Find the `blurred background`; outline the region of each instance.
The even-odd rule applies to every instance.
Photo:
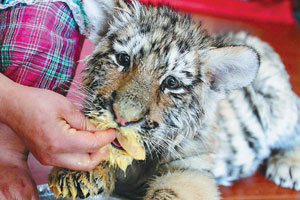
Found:
[[[208,30],[209,33],[231,31],[238,31],[243,30],[259,37],[269,43],[281,57],[290,76],[293,89],[300,97],[300,4],[300,0],[139,0],[145,4],[150,3],[155,5],[162,4],[167,5],[181,12],[191,14],[195,22],[202,23],[203,27]],[[260,169],[254,176],[237,181],[231,187],[221,187],[221,191],[223,199],[232,200],[289,200],[300,199],[300,193],[293,190],[282,188],[267,180],[263,175],[263,169]],[[35,180],[37,184],[46,184],[50,167],[40,165],[30,154],[29,161],[29,165]],[[85,39],[80,59],[84,59],[93,49],[93,44]],[[80,76],[85,63],[81,62],[78,66],[75,78],[75,82],[81,81]],[[72,99],[77,102],[72,95],[68,93],[68,98]],[[73,84],[72,89],[77,89]]]

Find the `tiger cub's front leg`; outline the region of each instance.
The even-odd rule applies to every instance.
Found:
[[[173,172],[168,172],[167,174],[157,177],[149,184],[149,188],[144,199],[145,200],[206,200],[220,200],[217,184],[213,178],[196,171],[175,171]]]
[[[115,176],[111,169],[105,163],[101,163],[93,170],[89,172],[81,171],[69,170],[64,168],[54,167],[49,175],[48,183],[51,190],[56,197],[62,196],[63,197],[71,198],[75,199],[76,197],[85,198],[88,196],[94,196],[99,194],[103,192],[103,190],[110,192],[114,191]]]

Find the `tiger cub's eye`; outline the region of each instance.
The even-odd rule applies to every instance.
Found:
[[[130,56],[128,54],[124,53],[120,53],[116,55],[116,60],[118,63],[120,65],[124,67],[122,71],[126,71],[130,66]]]
[[[168,76],[164,81],[163,84],[163,88],[174,89],[178,89],[180,87],[180,83],[177,79],[172,76]]]

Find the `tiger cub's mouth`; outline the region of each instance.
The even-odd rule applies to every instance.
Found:
[[[139,134],[138,134],[132,130],[135,130],[131,128],[121,128],[123,127],[119,128],[120,133],[119,131],[117,138],[110,143],[110,147],[109,148],[110,150],[107,158],[105,159],[113,166],[117,166],[123,170],[125,172],[127,168],[132,162],[134,159],[137,160],[145,160],[146,158],[145,152],[145,148]]]
[[[141,128],[138,124],[126,126],[120,126],[115,122],[112,114],[108,111],[104,111],[100,114],[95,111],[86,114],[89,118],[90,122],[94,124],[98,128],[102,130],[110,129],[114,129],[118,131],[117,138],[109,144],[109,153],[106,159],[112,166],[116,166],[120,167],[124,171],[126,171],[127,166],[131,164],[133,160],[146,160],[146,154],[144,145],[143,138],[139,133]]]
[[[129,157],[130,155],[133,159],[140,160],[144,160],[145,158],[145,150],[144,148],[143,141],[140,135],[136,133],[136,128],[132,127],[121,127],[120,126],[119,131],[117,138],[113,141],[111,142],[111,146],[116,149],[122,152],[122,153],[126,153]]]
[[[116,148],[117,149],[125,151],[121,145],[120,144],[117,138],[115,140],[111,142],[112,147]]]

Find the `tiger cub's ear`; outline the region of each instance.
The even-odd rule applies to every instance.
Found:
[[[257,52],[253,49],[249,47],[243,46],[232,46],[228,47],[224,47],[212,49],[208,51],[204,60],[203,73],[210,85],[213,90],[220,91],[227,91],[241,88],[251,83],[255,78],[259,68],[260,62],[259,56]]]
[[[134,10],[133,8],[133,4],[137,4],[138,2],[134,0],[133,1],[127,0],[114,0],[115,6],[114,11],[117,12],[115,11],[127,12],[129,14],[133,14]]]
[[[114,0],[88,0],[82,2],[84,11],[86,15],[88,21],[89,35],[89,39],[96,45],[104,34],[108,31],[108,23],[113,14],[113,8],[115,7],[115,3]]]
[[[136,0],[130,0],[132,1],[126,0],[87,0],[83,2],[83,7],[88,21],[89,27],[89,38],[96,46],[101,39],[110,29],[115,29],[112,27],[118,28],[125,24],[130,22],[134,17],[140,14],[141,4]],[[111,25],[114,24],[114,26]]]

